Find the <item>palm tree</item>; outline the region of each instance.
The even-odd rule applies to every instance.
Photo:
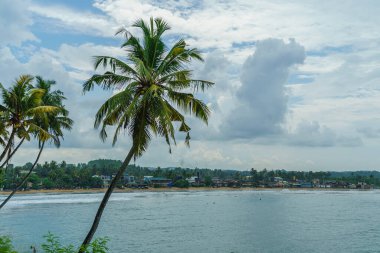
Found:
[[[51,86],[55,85],[55,81],[45,80],[38,76],[36,79],[37,81],[36,88],[44,91],[43,95],[41,99],[42,106],[50,106],[58,109],[51,112],[40,113],[34,115],[33,122],[38,128],[36,131],[32,132],[33,136],[38,140],[39,150],[37,157],[28,172],[17,186],[13,190],[9,196],[0,204],[0,210],[12,197],[26,182],[38,162],[45,145],[46,141],[51,140],[56,147],[60,147],[61,139],[63,139],[63,130],[71,130],[73,122],[68,116],[68,112],[63,105],[63,100],[65,100],[64,94],[59,90],[51,91]],[[48,132],[48,136],[44,134]],[[41,128],[44,131],[40,131]]]
[[[97,212],[91,228],[82,244],[80,252],[84,252],[85,248],[91,241],[100,221],[104,209],[117,183],[120,179],[132,158],[136,159],[142,155],[147,149],[152,136],[163,136],[171,152],[171,143],[176,143],[175,136],[175,126],[181,132],[186,133],[185,142],[189,146],[190,136],[190,128],[181,112],[189,113],[207,124],[210,112],[207,105],[193,95],[199,89],[203,90],[213,85],[212,82],[191,79],[192,75],[186,65],[193,59],[203,61],[199,51],[195,48],[189,49],[183,39],[175,43],[172,48],[168,49],[162,39],[163,33],[170,29],[169,25],[160,18],[151,18],[148,24],[141,19],[135,22],[132,26],[142,30],[143,34],[142,41],[123,28],[117,34],[125,34],[125,41],[121,47],[126,50],[126,60],[105,56],[95,56],[95,70],[101,65],[109,70],[102,74],[95,74],[83,85],[84,92],[91,91],[96,84],[107,90],[112,89],[118,92],[108,99],[100,108],[95,117],[95,128],[101,127],[100,136],[103,141],[107,138],[107,126],[114,126],[116,130],[113,136],[113,146],[117,141],[118,136],[123,129],[132,138],[132,145],[124,161],[106,192]]]
[[[33,77],[29,75],[21,75],[9,89],[5,89],[0,82],[0,88],[2,103],[0,106],[0,143],[4,148],[0,155],[0,162],[6,157],[5,161],[0,165],[0,174],[4,174],[3,168],[8,162],[22,144],[25,139],[30,140],[30,131],[39,131],[42,136],[48,137],[48,133],[45,132],[33,123],[32,119],[35,115],[49,111],[53,111],[57,108],[46,106],[41,106],[41,98],[44,91],[40,89],[34,89],[32,85]],[[11,149],[14,145],[15,137],[17,137],[21,140],[14,150]]]
[[[64,137],[63,130],[71,130],[73,124],[73,120],[67,116],[70,114],[63,104],[63,100],[67,100],[63,92],[59,90],[51,91],[51,87],[57,83],[52,80],[44,80],[39,76],[36,77],[37,81],[36,88],[44,90],[45,92],[42,98],[42,104],[46,106],[50,106],[58,108],[56,111],[43,114],[38,114],[35,116],[35,120],[40,127],[51,135],[51,139],[56,147],[60,147],[61,141]],[[42,142],[44,142],[43,137],[39,131],[35,131],[35,136]]]
[[[1,121],[0,124],[0,145],[4,147],[5,148],[7,144],[8,132],[3,121]],[[2,188],[3,180],[3,174],[1,169],[4,167],[8,160],[8,158],[0,167],[0,189]]]
[[[30,132],[38,132],[41,137],[46,139],[50,138],[49,134],[37,125],[34,122],[34,117],[45,113],[57,111],[58,108],[48,105],[42,105],[42,97],[45,91],[42,89],[34,88],[32,82],[34,78],[29,75],[21,75],[9,89],[5,89],[0,83],[0,89],[2,96],[3,104],[0,105],[0,119],[4,125],[5,131],[10,132],[7,142],[3,151],[0,155],[0,162],[4,159],[7,153],[11,155],[14,154],[11,150],[12,146],[14,145],[15,137],[18,137],[22,143],[24,139],[30,140]],[[8,161],[10,158],[8,155]]]
[[[2,120],[0,123],[0,145],[4,147],[6,146],[6,141],[8,137],[8,132],[6,128],[5,124]]]

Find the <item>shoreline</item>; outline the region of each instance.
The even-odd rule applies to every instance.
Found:
[[[255,188],[249,187],[240,188],[222,187],[215,187],[217,188],[209,187],[201,187],[179,188],[173,187],[171,188],[159,188],[137,189],[130,188],[120,189],[115,189],[114,192],[117,193],[127,193],[150,192],[186,192],[209,191],[269,191],[267,190],[278,191],[286,190],[293,191],[298,191],[302,190],[311,191],[369,191],[375,189],[356,189],[334,188],[263,188],[259,187]],[[105,193],[108,188],[101,188],[103,189],[95,188],[90,189],[69,189],[33,190],[19,191],[15,194],[76,194],[80,194]],[[0,195],[9,195],[12,191],[0,191]]]

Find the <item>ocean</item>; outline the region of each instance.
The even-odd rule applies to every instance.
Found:
[[[274,190],[251,191],[202,191],[114,193],[103,215],[96,237],[108,236],[110,252],[131,252],[135,253],[160,252],[170,253],[217,252],[237,253],[252,252],[380,252],[380,190],[364,191]],[[104,194],[36,194],[20,195],[13,198],[0,213],[0,235],[10,235],[19,252],[30,252],[30,245],[39,245],[44,241],[43,236],[50,232],[60,237],[63,243],[79,245],[89,228],[101,198]]]

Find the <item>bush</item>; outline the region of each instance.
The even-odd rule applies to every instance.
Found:
[[[0,252],[3,253],[17,253],[14,249],[14,248],[9,237],[5,236],[0,236]]]
[[[47,242],[48,243],[42,244],[42,248],[44,251],[44,253],[76,253],[79,251],[75,249],[73,245],[63,246],[61,244],[58,237],[54,235],[49,232],[45,237]],[[89,244],[89,245],[86,249],[85,253],[105,253],[108,251],[108,247],[106,245],[109,240],[108,238],[98,238]]]
[[[174,184],[175,187],[182,188],[187,188],[189,187],[189,183],[188,181],[184,179],[179,179],[181,180],[177,180]]]
[[[210,176],[206,176],[205,179],[205,185],[207,186],[211,186],[212,184],[212,178]]]
[[[42,244],[41,247],[44,253],[77,253],[78,251],[73,245],[63,246],[61,244],[58,237],[49,232],[44,238],[46,239],[46,243]],[[108,251],[107,242],[110,240],[106,237],[107,238],[97,238],[86,248],[85,253],[107,253]],[[0,236],[0,253],[18,253],[14,248],[9,237],[5,236]]]

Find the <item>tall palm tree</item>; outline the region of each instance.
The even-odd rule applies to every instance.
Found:
[[[49,80],[44,80],[38,76],[36,78],[37,82],[36,87],[38,89],[44,90],[43,96],[41,98],[41,102],[42,106],[51,106],[58,109],[52,111],[43,113],[35,114],[32,123],[38,126],[38,130],[31,132],[38,141],[39,147],[39,151],[37,157],[28,172],[17,186],[12,191],[9,195],[0,205],[0,210],[12,197],[25,183],[31,174],[38,162],[45,145],[46,141],[51,140],[56,147],[60,147],[61,139],[63,139],[63,130],[71,130],[73,122],[68,116],[68,112],[63,105],[63,100],[66,99],[63,93],[59,90],[51,91],[52,85],[55,85],[55,81]],[[44,135],[48,132],[48,138]],[[41,129],[44,131],[39,131]]]
[[[162,38],[163,33],[170,29],[169,25],[160,18],[151,18],[148,24],[141,19],[135,22],[132,26],[142,30],[144,36],[141,40],[122,28],[117,34],[125,34],[125,41],[121,46],[127,52],[125,61],[117,58],[106,56],[95,56],[95,70],[101,65],[105,68],[110,68],[105,73],[93,75],[83,86],[84,92],[92,90],[96,84],[106,90],[111,89],[118,91],[101,106],[96,115],[94,124],[96,128],[101,127],[100,136],[103,141],[107,138],[107,126],[114,126],[116,130],[113,136],[113,146],[117,141],[118,136],[122,130],[128,133],[132,140],[132,145],[124,161],[106,192],[97,212],[91,228],[82,244],[80,252],[84,252],[85,248],[91,241],[100,221],[104,209],[117,183],[120,179],[132,158],[136,159],[142,155],[147,149],[152,136],[163,136],[169,146],[170,153],[171,142],[176,143],[175,136],[175,127],[186,134],[185,143],[189,145],[190,137],[190,129],[182,112],[190,114],[207,123],[210,111],[206,105],[193,94],[199,89],[203,90],[213,85],[212,82],[192,79],[191,71],[185,66],[192,60],[203,60],[198,50],[194,48],[189,49],[183,39],[175,43],[171,49],[167,48]]]

